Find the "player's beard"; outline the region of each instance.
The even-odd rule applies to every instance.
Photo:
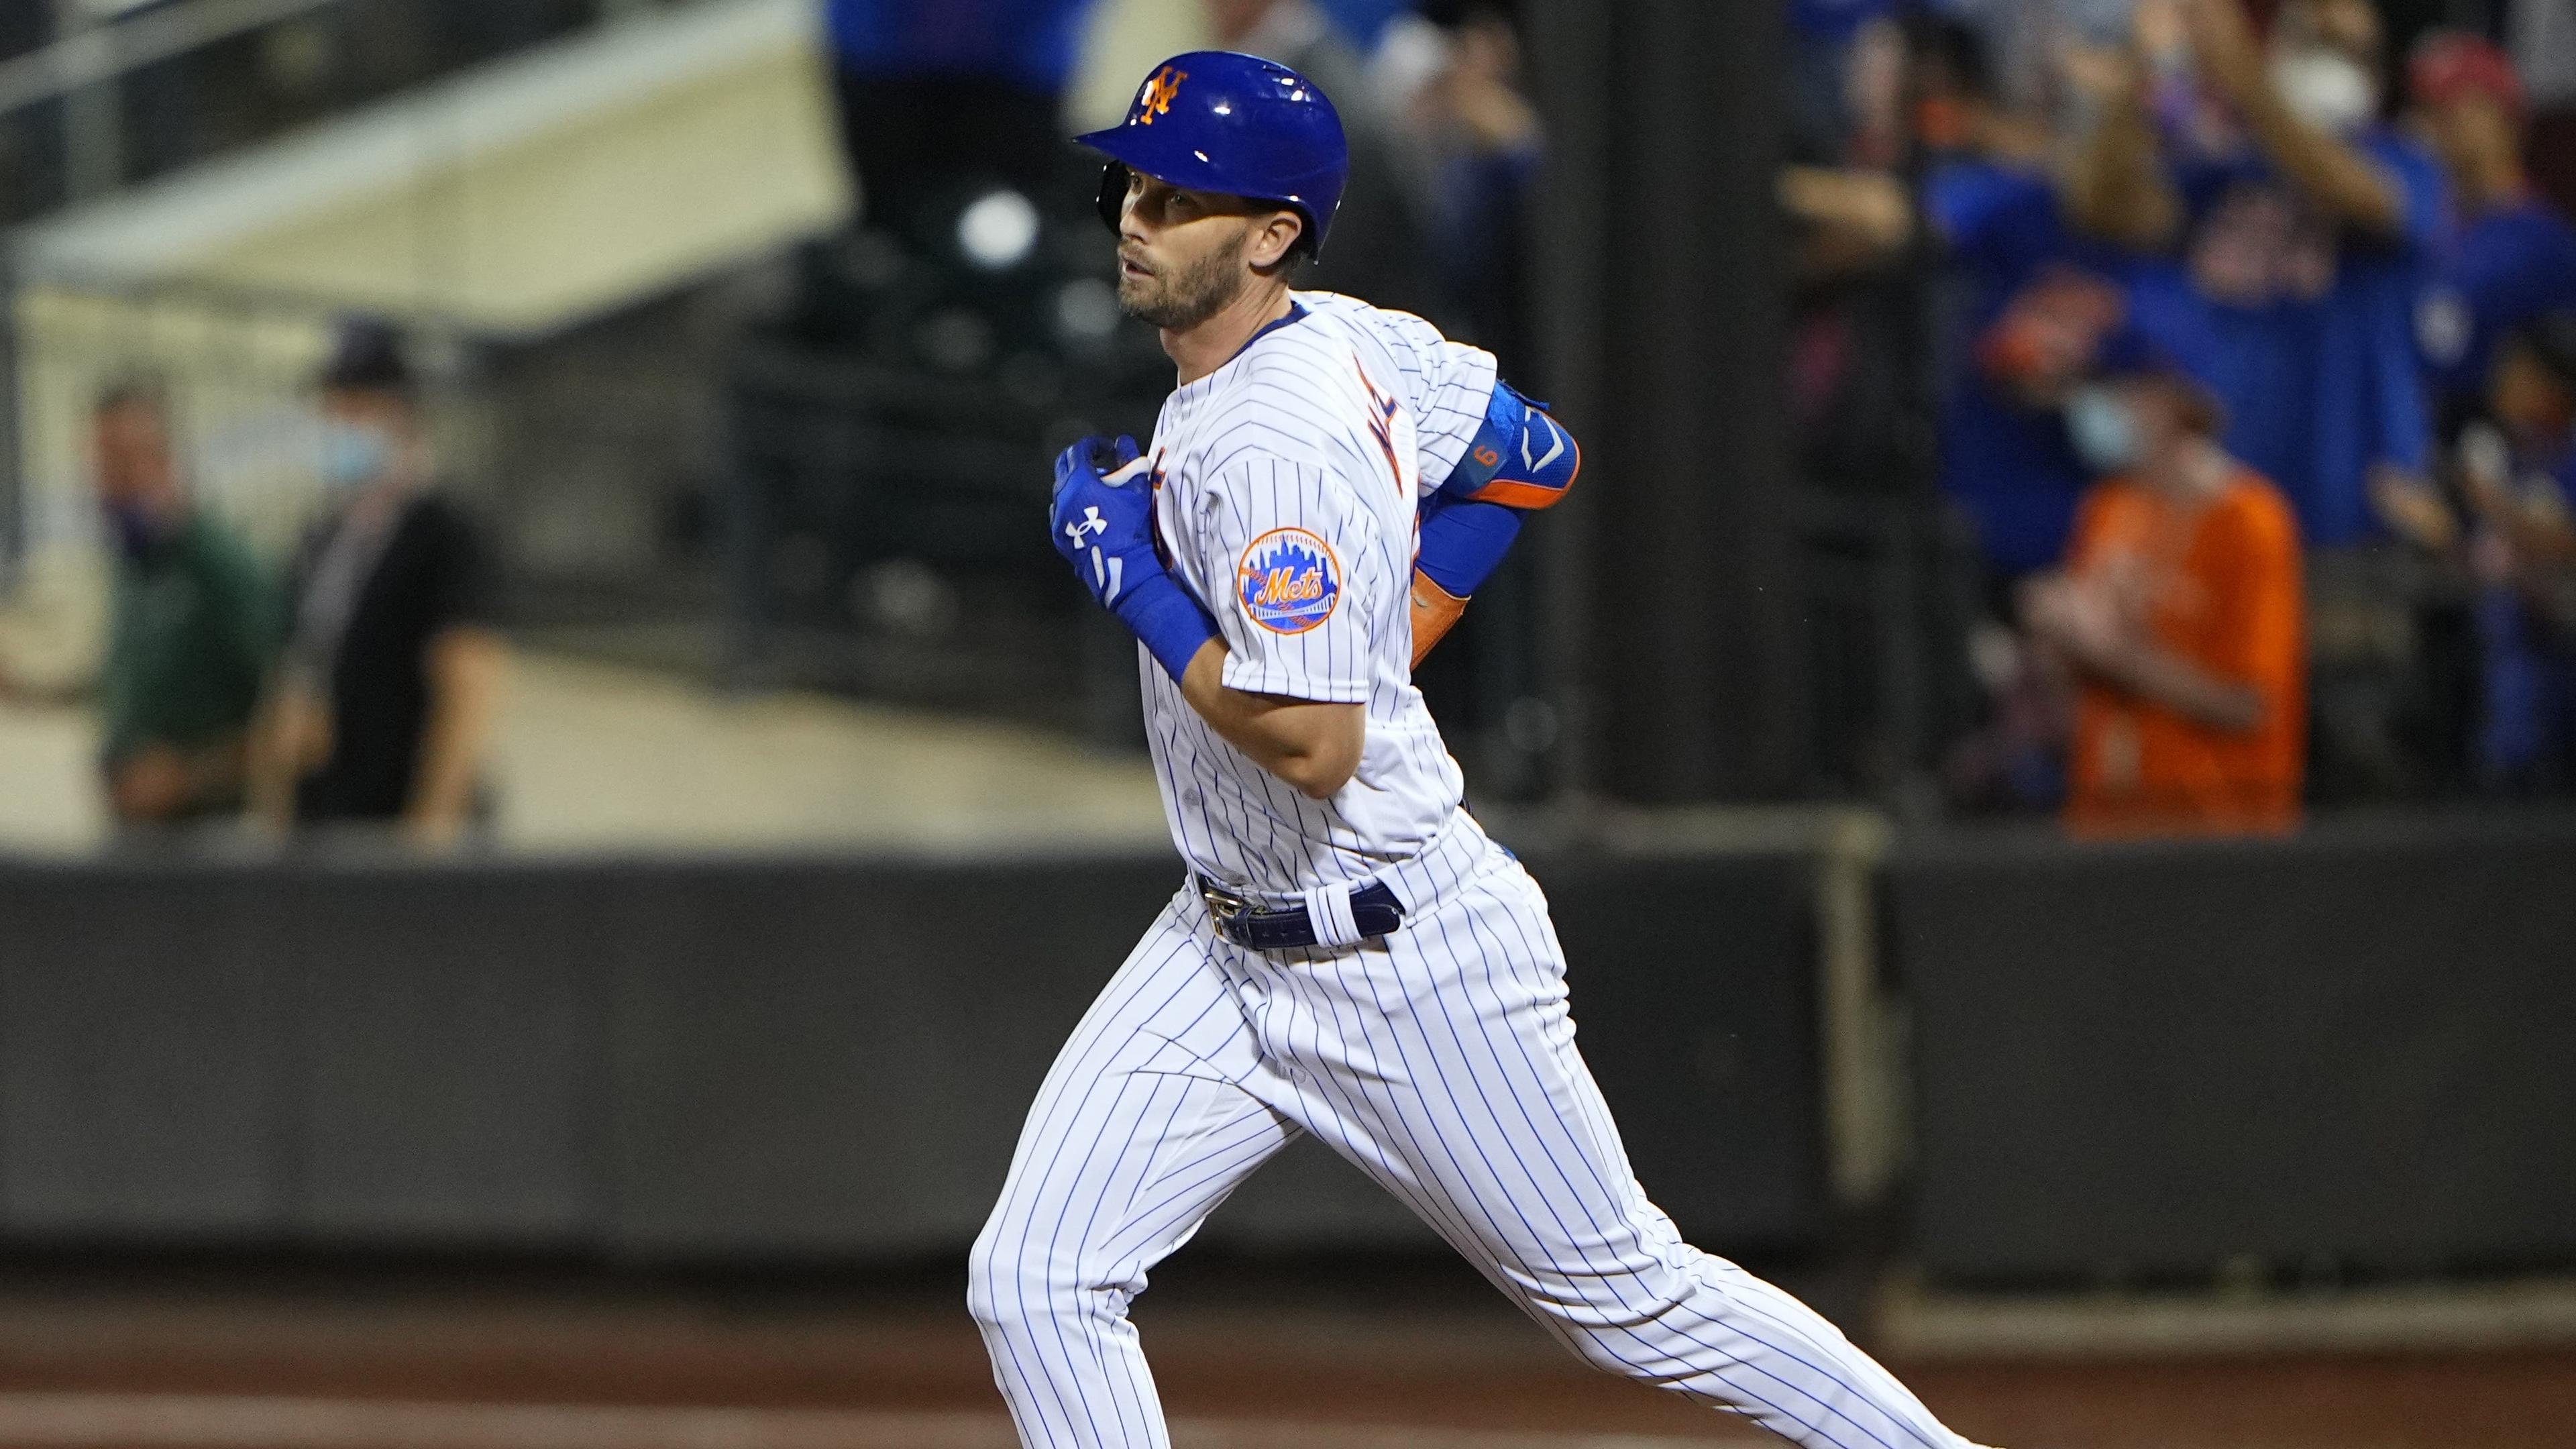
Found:
[[[1208,319],[1239,296],[1249,278],[1240,260],[1238,244],[1213,248],[1206,255],[1177,270],[1164,269],[1142,278],[1121,274],[1118,297],[1124,314],[1160,329],[1180,332]]]

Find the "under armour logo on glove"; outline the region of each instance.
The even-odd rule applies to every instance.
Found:
[[[1114,607],[1130,575],[1152,564],[1152,489],[1123,487],[1141,473],[1140,452],[1132,438],[1087,438],[1066,449],[1055,462],[1054,517],[1058,552],[1071,562],[1099,603]]]
[[[1087,438],[1066,449],[1056,460],[1051,526],[1053,543],[1097,601],[1119,616],[1177,682],[1198,650],[1217,633],[1203,606],[1167,573],[1156,552],[1154,539],[1155,475],[1149,473],[1132,438]]]
[[[1094,592],[1104,604],[1113,605],[1122,586],[1125,559],[1105,556],[1100,548],[1093,547],[1087,550],[1093,574]],[[1083,517],[1067,524],[1064,529],[1078,552],[1083,550],[1086,536],[1092,534],[1105,535],[1111,527],[1097,506],[1085,506]]]

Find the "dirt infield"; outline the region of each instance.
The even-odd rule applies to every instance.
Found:
[[[936,1414],[840,1410],[464,1404],[175,1395],[0,1395],[0,1443],[70,1449],[116,1446],[120,1449],[1019,1449],[1006,1418],[997,1412]],[[1177,1419],[1171,1424],[1176,1449],[1297,1449],[1324,1441],[1345,1449],[1644,1449],[1714,1443],[1754,1445],[1768,1440],[1472,1430],[1269,1421]]]
[[[972,1328],[938,1285],[786,1294],[533,1288],[431,1275],[402,1282],[139,1281],[22,1283],[0,1292],[0,1449],[926,1449],[1012,1449]],[[1177,1301],[1138,1313],[1183,1449],[1651,1449],[1660,1444],[1769,1442],[1702,1409],[1587,1372],[1511,1313],[1472,1295],[1357,1285],[1347,1306],[1329,1292],[1232,1302],[1222,1283],[1199,1281]],[[1959,1429],[1984,1442],[2034,1449],[2537,1449],[2576,1445],[2576,1353],[2499,1353],[2476,1356],[2324,1356],[2053,1364],[1977,1362],[1914,1365],[1910,1377]]]

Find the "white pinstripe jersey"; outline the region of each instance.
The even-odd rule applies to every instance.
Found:
[[[1410,589],[1419,500],[1447,478],[1482,425],[1497,373],[1491,354],[1444,339],[1427,321],[1329,293],[1297,293],[1293,318],[1266,330],[1219,370],[1176,391],[1163,407],[1150,450],[1159,546],[1172,575],[1215,615],[1229,652],[1224,683],[1249,692],[1366,706],[1366,741],[1356,775],[1330,800],[1312,801],[1225,742],[1193,711],[1165,671],[1139,646],[1148,733],[1174,843],[1194,870],[1253,891],[1280,895],[1369,877],[1419,852],[1449,821],[1461,802],[1462,778],[1411,679]]]

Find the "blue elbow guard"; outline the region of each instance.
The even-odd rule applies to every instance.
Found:
[[[1521,527],[1521,515],[1509,506],[1493,503],[1457,502],[1441,496],[1435,499],[1421,520],[1416,566],[1455,599],[1467,599],[1502,562]]]
[[[1448,497],[1533,511],[1550,507],[1564,496],[1580,472],[1581,452],[1576,440],[1538,405],[1499,379],[1495,384],[1483,426],[1440,491]]]

